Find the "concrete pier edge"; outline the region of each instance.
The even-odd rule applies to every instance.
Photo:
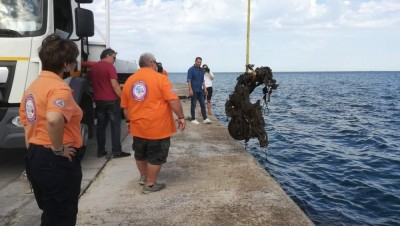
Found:
[[[78,225],[229,225],[315,225],[310,220],[250,154],[236,141],[229,136],[227,130],[214,116],[209,116],[213,124],[203,124],[201,115],[196,115],[201,125],[193,125],[187,120],[187,129],[183,132],[177,132],[171,139],[171,146],[168,161],[162,168],[158,179],[167,183],[167,188],[162,191],[145,195],[141,193],[142,187],[138,184],[139,174],[136,168],[133,156],[120,159],[107,159],[102,160],[103,165],[98,168],[98,172],[82,186],[82,192],[79,204]],[[186,84],[173,84],[181,100],[186,118],[190,115],[190,101]],[[130,134],[124,137],[122,144],[124,151],[130,151],[132,142]]]

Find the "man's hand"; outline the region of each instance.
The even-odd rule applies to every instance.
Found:
[[[177,128],[181,130],[181,132],[183,132],[186,126],[186,121],[183,117],[182,119],[178,119],[176,120],[177,122]]]
[[[192,96],[193,96],[193,92],[192,85],[190,81],[188,81],[189,95]]]

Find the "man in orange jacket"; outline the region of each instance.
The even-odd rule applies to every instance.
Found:
[[[141,175],[139,182],[143,187],[143,193],[148,193],[162,190],[166,185],[162,183],[157,183],[156,180],[162,166],[166,161],[170,145],[170,138],[176,131],[176,127],[173,116],[173,112],[176,113],[178,126],[182,132],[185,128],[186,124],[181,103],[170,82],[167,77],[157,72],[157,63],[154,56],[149,53],[145,53],[140,56],[139,63],[140,69],[133,75],[129,77],[124,86],[121,96],[121,104],[128,126],[130,134],[133,136],[133,143],[132,147],[137,166]]]

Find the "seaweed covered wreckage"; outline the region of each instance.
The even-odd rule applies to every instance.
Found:
[[[228,125],[228,129],[230,136],[236,140],[243,140],[247,143],[250,138],[258,138],[261,147],[268,147],[268,137],[265,128],[265,123],[262,112],[262,108],[260,104],[261,100],[257,100],[254,104],[250,102],[250,95],[257,86],[264,85],[262,90],[264,95],[263,100],[266,108],[270,98],[272,91],[277,89],[278,85],[273,77],[272,70],[268,67],[259,67],[253,70],[254,65],[250,65],[245,66],[251,71],[240,75],[237,79],[237,83],[233,93],[229,97],[225,104],[225,110],[228,117],[232,117]]]

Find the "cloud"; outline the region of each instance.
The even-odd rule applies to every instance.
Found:
[[[365,51],[366,46],[374,46],[379,49],[388,48],[380,53],[384,56],[399,56],[400,52],[396,39],[400,39],[400,1],[394,0],[287,0],[283,1],[269,0],[251,0],[250,60],[257,65],[268,65],[280,71],[296,70],[336,70],[338,62],[345,66],[340,69],[351,70],[386,70],[400,69],[399,66],[379,60],[379,65],[371,66],[371,61],[376,58],[375,53]],[[186,71],[193,63],[196,56],[202,56],[204,62],[217,71],[242,71],[245,63],[246,41],[247,0],[195,0],[145,0],[141,1],[127,0],[110,0],[111,40],[111,47],[117,50],[120,58],[128,60],[136,59],[144,52],[152,52],[169,71]],[[98,31],[105,32],[105,0],[95,0],[92,4],[84,7],[93,10]],[[356,58],[351,65],[338,58],[337,50],[351,45],[352,42],[355,49],[351,52]],[[301,58],[317,59],[317,62],[299,63]],[[369,56],[367,63],[357,62],[358,51],[362,60]],[[368,43],[364,40],[368,34]],[[320,54],[325,56],[319,60]]]

